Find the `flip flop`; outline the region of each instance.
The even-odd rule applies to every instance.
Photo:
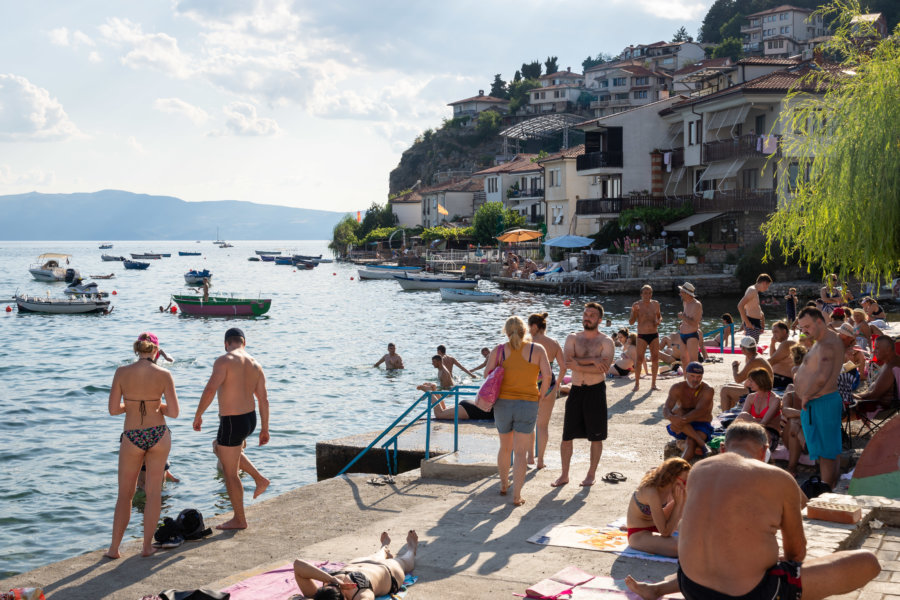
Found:
[[[602,477],[602,480],[606,482],[615,484],[626,481],[628,479],[624,475],[618,472],[610,472]]]

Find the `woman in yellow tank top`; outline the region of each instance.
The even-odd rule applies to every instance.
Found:
[[[504,331],[510,342],[496,347],[489,357],[485,371],[486,375],[502,364],[504,371],[498,398],[494,406],[494,417],[500,440],[497,463],[501,486],[500,495],[506,495],[509,487],[510,456],[514,453],[513,482],[513,505],[518,506],[525,504],[521,494],[526,472],[526,456],[530,447],[540,402],[550,391],[551,370],[545,349],[541,345],[531,343],[524,321],[519,316],[512,316],[505,322]],[[538,380],[539,374],[541,382],[539,387]]]

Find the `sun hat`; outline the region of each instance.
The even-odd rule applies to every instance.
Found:
[[[757,345],[756,340],[750,336],[746,336],[741,339],[740,346],[741,348],[752,349],[756,349]]]
[[[154,334],[149,332],[143,332],[138,336],[137,341],[145,341],[145,340],[150,342],[154,345],[158,347],[159,345],[158,337]]]
[[[852,338],[856,338],[856,333],[853,326],[848,323],[844,323],[836,330],[839,335],[843,335]]]
[[[695,297],[695,289],[693,285],[689,282],[685,282],[682,286],[678,286],[679,290],[688,294],[693,297]]]

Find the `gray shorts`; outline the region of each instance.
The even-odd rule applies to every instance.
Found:
[[[514,431],[520,433],[528,434],[534,431],[538,413],[539,401],[498,399],[495,403],[493,409],[496,428],[501,435]]]

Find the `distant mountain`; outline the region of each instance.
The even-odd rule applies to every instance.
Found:
[[[211,239],[218,229],[223,240],[286,240],[331,239],[333,226],[347,213],[319,210],[303,209],[231,200],[196,202],[187,202],[174,197],[139,194],[115,190],[104,190],[90,193],[56,194],[33,193],[0,196],[0,240],[20,241],[31,240],[176,240]]]

